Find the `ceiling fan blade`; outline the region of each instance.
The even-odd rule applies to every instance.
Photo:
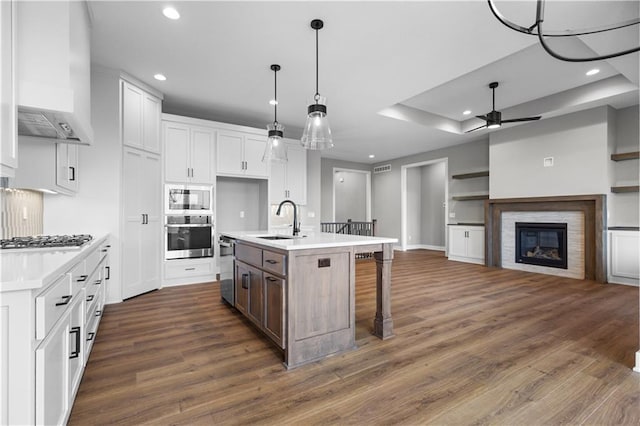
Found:
[[[466,132],[464,133],[469,133],[483,128],[487,127],[486,124],[481,126],[471,129],[471,130],[464,131]]]
[[[520,118],[515,119],[501,120],[501,123],[523,122],[526,121],[535,121],[540,119],[542,117],[540,116],[536,116],[532,117],[528,117]]]
[[[485,121],[487,120],[487,116],[485,115],[477,115],[479,116],[475,116],[475,117]]]

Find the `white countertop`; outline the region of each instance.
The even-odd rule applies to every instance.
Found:
[[[91,241],[80,248],[70,249],[23,249],[7,251],[0,251],[0,293],[4,292],[36,289],[45,287],[65,274],[73,265],[82,260],[83,256],[93,248],[102,243],[107,236],[94,237]]]
[[[241,240],[274,248],[286,250],[297,250],[338,247],[362,245],[390,243],[395,243],[399,240],[395,238],[379,237],[373,237],[353,235],[329,233],[317,233],[304,237],[296,237],[291,239],[271,240],[259,238],[259,236],[274,235],[284,235],[266,231],[232,231],[230,232],[219,232],[220,235],[224,235],[234,239]]]

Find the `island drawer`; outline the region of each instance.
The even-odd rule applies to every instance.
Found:
[[[71,279],[70,274],[66,274],[46,290],[36,297],[35,301],[36,313],[36,340],[42,340],[52,328],[57,321],[63,314],[74,296],[72,292]]]
[[[246,263],[252,265],[260,267],[262,264],[262,256],[263,252],[262,249],[256,247],[250,246],[240,243],[236,243],[235,248],[235,259]]]
[[[268,271],[282,276],[286,276],[286,255],[275,253],[270,251],[264,250],[263,253],[263,259],[262,268]]]

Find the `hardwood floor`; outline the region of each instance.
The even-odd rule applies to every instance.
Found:
[[[392,308],[396,337],[383,341],[371,335],[375,306],[375,262],[358,261],[356,309],[358,349],[290,371],[284,370],[279,352],[237,313],[221,303],[218,283],[168,288],[107,307],[68,424],[407,424],[460,425],[464,424],[543,425],[565,424],[640,425],[640,375],[631,371],[638,346],[638,288],[562,278],[447,261],[441,252],[421,250],[396,254],[393,266]]]

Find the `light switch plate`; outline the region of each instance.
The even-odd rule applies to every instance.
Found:
[[[553,167],[554,163],[554,158],[552,157],[547,157],[543,159],[543,166],[546,167]]]

